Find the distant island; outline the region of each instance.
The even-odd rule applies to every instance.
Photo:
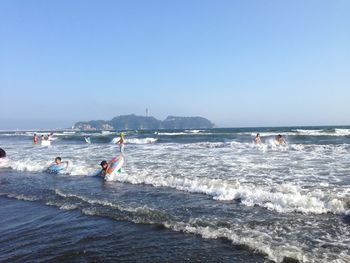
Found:
[[[82,130],[131,130],[154,129],[194,129],[213,128],[214,124],[206,118],[200,117],[184,117],[168,116],[163,122],[153,117],[149,116],[139,116],[132,114],[130,115],[125,115],[114,117],[111,121],[99,120],[95,120],[84,122],[76,122],[72,128]]]

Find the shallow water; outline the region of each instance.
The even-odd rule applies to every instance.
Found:
[[[188,238],[213,241],[218,239],[229,241],[214,244],[226,251],[229,243],[234,254],[237,250],[237,244],[241,248],[239,254],[246,260],[263,257],[278,262],[290,258],[305,262],[350,262],[350,187],[350,127],[318,127],[294,128],[265,128],[159,131],[138,131],[126,132],[126,142],[125,151],[126,163],[121,174],[116,181],[106,182],[92,175],[97,171],[100,160],[111,159],[118,154],[118,147],[112,143],[117,134],[105,132],[56,132],[56,138],[50,147],[32,145],[32,132],[0,132],[0,145],[7,151],[8,159],[0,165],[0,196],[5,200],[26,200],[42,206],[60,208],[63,213],[88,216],[92,222],[107,219],[113,222],[127,222],[129,226],[138,225],[157,226],[151,230],[160,236],[175,235],[182,240]],[[67,174],[51,175],[43,172],[57,155],[70,162]],[[287,146],[275,146],[274,136],[279,133],[286,135]],[[258,146],[252,143],[256,132],[260,132],[264,145]],[[213,257],[197,261],[223,261],[219,252]],[[83,135],[91,135],[92,145],[84,144]],[[172,261],[172,255],[164,252],[164,259]],[[191,250],[191,243],[185,246]]]

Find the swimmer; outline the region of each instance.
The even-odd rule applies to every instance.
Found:
[[[100,176],[105,178],[107,176],[112,176],[116,173],[115,172],[119,174],[122,172],[122,167],[124,163],[124,156],[122,153],[120,156],[116,157],[114,157],[111,161],[107,162],[108,161],[104,160],[100,163],[102,169],[95,175]]]
[[[100,164],[102,168],[101,173],[100,171],[99,176],[105,177],[107,173],[107,171],[110,165],[106,160],[103,160]]]
[[[51,132],[51,133],[47,135],[47,139],[49,140],[53,140],[53,135],[54,137],[53,132]]]
[[[36,133],[34,133],[34,135],[33,140],[34,144],[38,144],[38,138]]]
[[[62,161],[61,157],[56,157],[54,161],[55,164],[58,165],[66,163],[66,164],[68,168],[69,162],[67,161]]]
[[[69,162],[67,161],[62,161],[61,157],[56,157],[53,164],[48,167],[47,170],[48,173],[57,174],[64,172],[68,168]]]
[[[260,135],[258,132],[255,138],[255,143],[258,144],[262,144]]]
[[[278,134],[276,137],[276,144],[279,145],[286,145],[286,141],[285,140],[281,134]]]

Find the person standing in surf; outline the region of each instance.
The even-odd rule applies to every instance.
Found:
[[[258,144],[262,144],[260,135],[258,132],[255,138],[255,143]]]
[[[34,133],[34,135],[33,140],[34,144],[38,144],[38,138],[36,133]]]
[[[276,144],[279,145],[286,145],[286,141],[285,140],[281,134],[278,134],[276,137]]]
[[[51,132],[51,133],[47,135],[47,139],[51,141],[52,139],[53,141],[53,132]]]
[[[124,153],[124,145],[125,141],[124,134],[122,131],[120,134],[120,139],[115,143],[118,144],[119,144],[120,148],[120,153]]]

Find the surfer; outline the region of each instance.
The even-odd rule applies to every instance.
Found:
[[[281,134],[278,134],[276,137],[276,144],[279,145],[286,145],[286,141],[285,140]]]
[[[120,148],[120,153],[123,153],[124,151],[124,145],[125,141],[124,134],[122,131],[120,134],[120,139],[115,143],[118,144],[119,144]]]
[[[260,135],[258,132],[255,138],[255,143],[258,144],[262,144]]]
[[[34,135],[33,140],[34,144],[38,144],[38,138],[36,133],[34,133]]]

